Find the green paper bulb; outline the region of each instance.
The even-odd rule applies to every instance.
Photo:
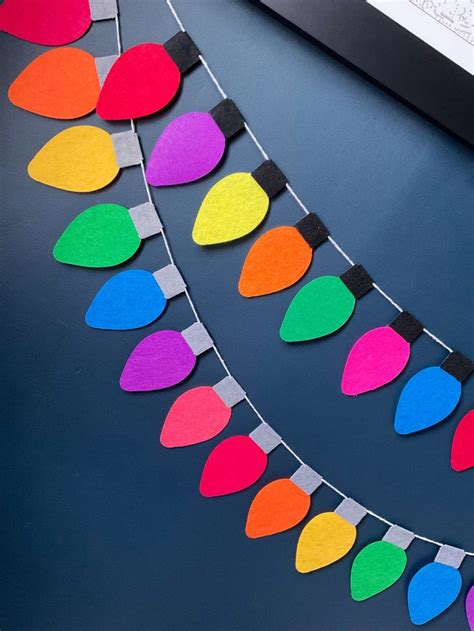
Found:
[[[363,601],[383,591],[391,586],[403,575],[407,562],[407,555],[404,549],[387,541],[376,541],[363,548],[354,559],[351,571],[350,581],[351,597],[357,601]]]
[[[284,317],[280,330],[281,339],[288,342],[306,341],[326,336],[336,331],[344,325],[350,317],[354,309],[356,298],[339,276],[323,276],[311,281],[301,288],[292,300]]]
[[[140,246],[141,240],[127,208],[117,204],[98,204],[83,211],[71,222],[57,242],[53,251],[54,258],[60,262],[72,265],[95,268],[112,266],[120,264],[130,258]]]

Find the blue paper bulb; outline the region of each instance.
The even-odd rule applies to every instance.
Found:
[[[138,328],[148,325],[159,317],[165,309],[167,300],[152,272],[142,270],[129,270],[114,275],[103,285],[96,295],[86,313],[85,320],[88,325],[93,328],[113,330],[126,330]]]
[[[431,562],[419,570],[411,580],[408,589],[408,605],[411,622],[416,625],[424,624],[438,616],[450,606],[456,599],[460,592],[462,584],[462,578],[458,569],[438,562]]]
[[[398,402],[395,418],[395,429],[397,433],[405,435],[422,430],[438,423],[446,418],[455,408],[459,401],[461,394],[461,383],[454,377],[442,368],[438,366],[425,368],[414,375],[408,382],[403,389]]]

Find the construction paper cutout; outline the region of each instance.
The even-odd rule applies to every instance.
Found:
[[[252,172],[251,175],[265,192],[270,199],[271,199],[285,187],[287,182],[285,175],[282,172],[272,160],[266,160],[261,164]]]
[[[224,153],[225,147],[225,137],[211,115],[203,112],[192,112],[179,116],[167,125],[157,140],[149,160],[146,172],[146,176],[148,183],[154,186],[166,186],[183,184],[200,179],[212,171],[220,161]]]
[[[474,631],[474,586],[471,586],[467,594],[466,598],[465,607],[467,620],[470,628],[470,631]]]
[[[100,89],[99,81],[94,58],[87,52],[80,49],[71,47],[50,50],[42,54],[32,61],[18,76],[10,86],[7,96],[14,105],[39,115],[60,119],[73,119],[86,115],[95,109]]]
[[[106,120],[121,120],[144,117],[159,111],[171,101],[177,92],[181,79],[181,72],[162,44],[150,43],[143,43],[129,49],[121,54],[110,70],[106,78],[100,94],[97,106],[97,115]]]
[[[33,0],[5,0],[0,6],[0,30],[19,38],[33,43],[51,46],[55,46],[67,44],[80,38],[89,29],[91,22],[91,16],[88,0]]]
[[[332,564],[347,554],[355,543],[357,532],[355,526],[334,512],[326,512],[316,516],[308,522],[301,533],[297,546],[296,557],[296,569],[302,573],[311,572]]]
[[[209,190],[202,203],[195,221],[192,236],[194,241],[200,245],[209,245],[228,242],[239,238],[251,232],[262,222],[266,215],[269,207],[269,197],[250,173],[233,173],[220,180]]]
[[[53,257],[61,263],[85,267],[108,267],[120,264],[130,258],[139,248],[141,241],[127,208],[114,204],[98,204],[83,211],[68,226],[57,242],[53,250]]]
[[[319,338],[331,334],[343,326],[351,316],[355,306],[355,297],[340,278],[335,276],[324,276],[313,280],[302,287],[292,300],[284,317],[280,330],[280,338],[287,342],[293,342],[304,341]]]
[[[252,297],[265,295],[280,291],[296,283],[307,271],[312,261],[313,251],[297,229],[289,226],[281,226],[272,229],[260,236],[252,246],[248,253],[243,266],[238,286],[241,296]]]
[[[206,497],[213,497],[225,495],[240,491],[254,484],[264,473],[267,463],[267,455],[248,435],[238,435],[226,439],[217,445],[208,457],[203,470],[199,489],[201,494]]]
[[[451,453],[451,467],[457,471],[462,471],[474,466],[474,410],[470,410],[461,420],[456,428],[453,438]]]
[[[91,192],[101,189],[114,180],[119,170],[111,135],[98,127],[84,125],[66,129],[57,134],[42,147],[28,165],[28,173],[32,179],[53,187],[74,192]]]
[[[358,553],[353,562],[351,570],[350,585],[352,598],[357,601],[363,601],[378,594],[393,585],[403,575],[407,562],[407,554],[402,548],[387,541],[376,541],[366,546]]]
[[[246,533],[249,538],[256,538],[276,534],[291,528],[301,522],[308,513],[311,501],[310,496],[289,479],[283,478],[269,483],[260,490],[255,497],[250,507],[246,524]]]
[[[120,378],[120,387],[126,391],[148,391],[159,390],[173,386],[184,380],[192,371],[196,363],[196,356],[180,332],[172,330],[164,330],[152,334],[146,337],[134,348],[125,365]]]
[[[461,383],[455,378],[440,367],[436,366],[423,369],[414,375],[407,383],[403,389],[398,402],[395,418],[395,431],[403,435],[410,434],[430,427],[444,420],[455,408],[460,400],[461,392]]]
[[[357,395],[379,388],[395,379],[403,370],[407,364],[410,356],[411,345],[389,326],[383,326],[371,330],[364,334],[353,346],[346,361],[341,386],[342,392],[347,395]]]
[[[408,608],[411,622],[416,625],[422,625],[437,617],[449,607],[457,598],[461,590],[462,580],[459,570],[453,567],[435,561],[424,566],[414,575],[409,584],[408,591]]]
[[[111,277],[99,290],[88,309],[85,318],[86,323],[92,328],[112,330],[128,330],[143,327],[157,319],[164,311],[167,301],[162,290],[151,272],[137,269],[121,272]]]
[[[218,395],[211,386],[202,386],[191,389],[179,396],[171,407],[167,415],[161,432],[160,443],[167,448],[188,446],[208,440],[219,434],[227,425],[231,417],[232,411]]]

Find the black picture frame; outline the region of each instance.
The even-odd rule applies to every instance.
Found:
[[[474,144],[474,79],[468,72],[402,27],[364,0],[259,0],[257,4],[266,7],[351,65],[471,146]]]

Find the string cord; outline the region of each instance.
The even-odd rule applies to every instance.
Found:
[[[222,97],[227,98],[226,94],[204,58],[201,54],[199,58]],[[177,266],[163,225],[161,234],[170,263]],[[218,360],[229,377],[233,376],[218,348],[214,342],[212,348]],[[244,399],[259,420],[266,425],[271,426],[266,420],[246,394]],[[153,199],[149,185],[147,181],[143,158],[140,163],[142,176],[148,199],[153,204]],[[187,287],[185,291],[186,298],[197,322],[202,322],[196,307]],[[246,122],[245,128],[265,159],[269,157]],[[307,463],[282,439],[280,444],[303,466]],[[322,483],[332,490],[343,499],[348,499],[347,495],[326,479],[322,477]],[[389,526],[394,526],[395,524],[377,513],[364,507],[367,514]],[[117,47],[120,55],[122,50],[122,44],[119,18],[118,14],[115,18],[116,27]],[[180,29],[185,32],[184,26],[176,12],[170,0],[165,0]],[[286,187],[290,194],[301,207],[305,213],[310,213],[288,183]],[[414,533],[415,538],[440,547],[444,546],[442,542]],[[352,264],[352,260],[336,242],[330,237],[331,241],[336,249]],[[379,290],[389,301],[401,311],[402,309],[374,284],[375,288]],[[130,129],[136,134],[136,128],[133,118],[130,122]],[[451,352],[450,348],[433,335],[432,337]],[[474,552],[466,551],[466,556],[474,556]]]

